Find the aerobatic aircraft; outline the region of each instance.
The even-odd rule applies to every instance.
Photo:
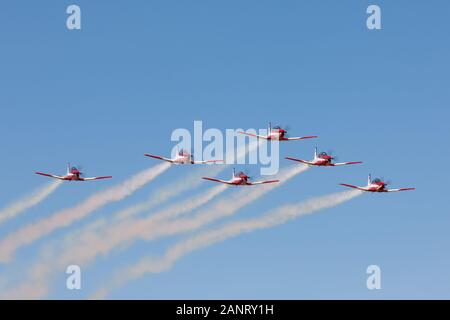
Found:
[[[145,156],[153,158],[160,160],[166,161],[173,164],[177,165],[184,164],[202,164],[215,163],[222,162],[222,160],[216,160],[198,161],[194,161],[194,157],[188,152],[183,149],[182,149],[177,152],[176,156],[172,159],[154,155],[149,154],[145,154]]]
[[[369,174],[368,178],[368,182],[367,186],[363,187],[362,187],[346,184],[341,183],[340,185],[368,192],[397,192],[402,191],[415,190],[415,188],[409,188],[389,189],[385,189],[388,184],[388,183],[379,178],[377,178],[373,180],[371,179],[371,175]]]
[[[341,166],[348,165],[359,164],[363,163],[361,161],[347,162],[337,163],[333,163],[333,161],[336,158],[326,152],[322,152],[318,153],[317,148],[316,146],[314,153],[314,157],[313,159],[309,161],[290,157],[286,157],[286,159],[303,163],[304,164],[312,166]]]
[[[223,180],[206,177],[201,178],[203,179],[215,182],[223,183],[228,185],[243,186],[241,185],[248,186],[264,184],[275,183],[279,182],[279,180],[270,180],[264,181],[250,182],[251,177],[250,177],[243,172],[241,171],[237,173],[236,174],[235,169],[233,169],[232,179],[228,180]]]
[[[82,172],[76,167],[75,166],[71,167],[69,162],[67,168],[67,172],[65,176],[62,176],[45,173],[40,172],[36,172],[36,174],[44,176],[62,180],[69,181],[88,181],[104,179],[109,179],[113,177],[111,176],[87,177],[84,177]]]
[[[238,133],[263,139],[268,140],[286,141],[301,140],[315,138],[319,137],[318,136],[314,136],[294,137],[288,137],[287,130],[279,126],[276,126],[272,127],[271,123],[269,123],[268,128],[268,135],[266,136],[239,131],[238,132]]]

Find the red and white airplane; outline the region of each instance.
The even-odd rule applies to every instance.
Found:
[[[294,137],[287,137],[287,130],[280,127],[281,126],[276,126],[272,128],[271,123],[269,123],[268,128],[268,135],[266,136],[248,133],[247,132],[239,131],[238,133],[263,139],[268,140],[286,141],[301,140],[315,138],[319,137],[318,136],[314,136]]]
[[[213,163],[222,162],[222,160],[216,160],[198,161],[194,161],[194,159],[193,155],[182,149],[181,150],[180,149],[175,157],[176,158],[171,159],[159,156],[149,154],[145,154],[145,156],[169,162],[176,165],[181,164],[202,164]]]
[[[360,164],[363,162],[359,161],[349,162],[337,163],[333,163],[334,157],[330,155],[325,152],[318,153],[317,148],[315,148],[314,157],[314,159],[310,161],[299,159],[288,157],[286,157],[286,159],[303,163],[304,164],[312,166],[340,166],[347,165]]]
[[[372,192],[397,192],[402,191],[415,190],[415,188],[410,188],[390,189],[386,189],[387,183],[378,178],[377,178],[373,180],[372,181],[371,176],[369,173],[368,179],[368,183],[366,187],[360,187],[352,185],[346,184],[341,183],[340,185],[356,189],[363,191]]]
[[[113,177],[111,176],[89,177],[87,178],[83,177],[83,173],[76,167],[71,167],[69,163],[67,167],[67,172],[65,176],[61,176],[50,174],[40,172],[36,172],[36,174],[44,176],[62,180],[69,181],[88,181],[104,179],[109,179]]]
[[[263,184],[276,183],[280,181],[278,180],[272,180],[253,182],[249,182],[250,178],[249,176],[242,172],[238,172],[237,175],[234,168],[231,180],[226,181],[226,180],[215,179],[213,178],[203,177],[203,179],[208,180],[215,182],[223,183],[229,185],[241,186],[242,185],[249,186]]]

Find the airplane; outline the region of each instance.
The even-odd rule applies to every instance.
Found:
[[[377,178],[373,180],[372,181],[371,176],[369,173],[368,179],[368,183],[366,187],[360,187],[352,185],[346,184],[341,183],[340,185],[356,189],[363,191],[372,192],[397,192],[402,191],[415,190],[415,188],[410,188],[390,189],[386,189],[387,183],[378,178]]]
[[[312,166],[340,166],[347,165],[360,164],[363,162],[359,161],[349,162],[337,163],[333,163],[334,157],[330,155],[325,152],[318,153],[317,148],[316,146],[314,153],[314,159],[310,161],[288,157],[286,157],[286,159],[303,163],[304,164]]]
[[[279,180],[272,180],[253,182],[249,182],[250,177],[244,173],[242,172],[238,172],[237,175],[234,168],[231,180],[225,181],[227,180],[223,180],[205,177],[201,178],[203,179],[215,182],[223,183],[229,185],[239,186],[242,185],[249,186],[262,184],[266,184],[279,182]]]
[[[145,154],[145,156],[153,158],[160,160],[166,161],[173,164],[177,165],[182,164],[202,164],[213,163],[222,162],[222,160],[216,160],[198,161],[194,161],[194,159],[193,155],[182,149],[181,150],[180,149],[175,157],[176,158],[171,159],[159,156],[149,154]]]
[[[69,181],[88,181],[104,179],[108,179],[112,178],[112,176],[108,176],[92,177],[87,178],[83,177],[83,173],[76,167],[71,167],[69,162],[67,168],[67,172],[65,176],[61,176],[50,174],[39,172],[35,172],[36,174],[44,176],[62,180]]]
[[[238,131],[238,133],[263,139],[268,140],[286,141],[301,140],[315,138],[319,137],[318,136],[314,136],[294,137],[287,137],[287,130],[280,127],[281,126],[276,126],[272,127],[271,123],[269,123],[268,128],[268,133],[270,133],[266,136],[254,134],[249,133],[241,131]]]

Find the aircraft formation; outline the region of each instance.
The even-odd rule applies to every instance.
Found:
[[[329,166],[333,167],[338,166],[361,164],[361,161],[344,162],[338,163],[334,162],[335,157],[325,152],[318,152],[317,146],[314,151],[314,156],[312,160],[306,160],[290,157],[286,157],[287,160],[298,162],[308,166]],[[235,186],[251,186],[265,184],[276,183],[280,180],[270,180],[251,182],[251,178],[245,173],[241,171],[237,173],[234,169],[230,180],[225,180],[206,177],[202,177],[202,179],[223,184]],[[295,141],[316,138],[319,136],[288,137],[287,133],[287,129],[277,126],[272,127],[269,122],[268,131],[268,135],[264,136],[240,131],[238,133],[270,141],[272,140],[279,141]],[[149,154],[144,154],[145,156],[168,162],[174,165],[187,165],[216,163],[223,162],[222,160],[195,161],[193,155],[183,149],[178,151],[174,158],[170,158]],[[406,191],[415,190],[415,188],[409,188],[387,189],[388,183],[379,178],[372,179],[369,173],[367,186],[358,186],[342,183],[339,185],[367,192],[378,192],[376,193]],[[36,174],[61,180],[68,181],[89,181],[112,178],[112,176],[84,177],[80,169],[74,166],[72,167],[68,164],[66,175],[63,176],[40,172],[36,172]]]

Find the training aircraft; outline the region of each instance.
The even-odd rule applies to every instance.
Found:
[[[287,129],[284,129],[279,126],[274,126],[273,129],[271,123],[269,123],[268,128],[268,134],[269,135],[265,136],[254,134],[249,133],[241,131],[238,131],[238,133],[263,139],[269,140],[286,141],[301,140],[313,138],[317,138],[319,136],[315,136],[293,137],[287,137]]]
[[[415,188],[411,188],[389,189],[385,189],[388,184],[381,179],[377,178],[373,180],[372,181],[371,176],[369,173],[368,179],[368,183],[366,187],[360,187],[352,185],[346,184],[341,183],[340,185],[356,189],[363,191],[372,192],[397,192],[402,191],[415,190]]]
[[[36,172],[36,174],[44,176],[62,180],[69,181],[88,181],[113,178],[110,176],[90,177],[88,178],[83,177],[83,173],[76,167],[71,167],[69,162],[67,168],[67,172],[65,176],[61,176],[50,174],[40,172]]]
[[[333,161],[336,158],[330,155],[325,152],[318,153],[317,148],[316,146],[314,153],[314,159],[310,161],[299,159],[288,157],[286,157],[286,159],[303,163],[304,164],[314,166],[340,166],[347,165],[360,164],[363,162],[359,161],[353,162],[333,163]]]
[[[180,164],[202,164],[213,163],[222,162],[222,160],[216,160],[198,161],[194,161],[194,159],[193,155],[182,149],[181,150],[180,149],[175,157],[176,158],[171,159],[159,156],[157,156],[149,154],[145,154],[145,156],[169,162],[173,164],[179,165]]]
[[[279,182],[279,180],[272,180],[253,182],[248,182],[251,178],[247,175],[241,171],[236,174],[235,169],[233,169],[232,179],[227,181],[225,180],[216,179],[212,178],[204,177],[201,179],[209,180],[215,182],[223,183],[229,185],[233,185],[237,186],[240,185],[244,185],[248,186],[255,185],[273,183]]]

